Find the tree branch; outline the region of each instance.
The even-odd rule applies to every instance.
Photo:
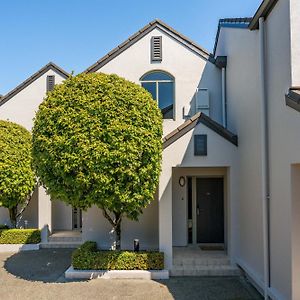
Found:
[[[115,228],[116,224],[114,221],[107,212],[105,208],[101,207],[104,217],[109,221],[114,228]]]

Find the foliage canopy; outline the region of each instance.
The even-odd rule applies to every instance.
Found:
[[[32,165],[32,161],[31,150],[32,146],[31,139],[31,134],[23,127],[17,124],[8,121],[0,120],[0,200],[0,205],[9,209],[11,220],[15,224],[17,212],[17,206],[20,204],[24,204],[34,188],[35,184],[35,177]]]
[[[148,92],[140,86],[115,75],[108,75],[100,73],[82,74],[69,78],[61,84],[56,86],[53,91],[47,94],[37,113],[33,130],[33,149],[34,165],[38,177],[53,199],[60,199],[76,207],[85,209],[95,204],[101,209],[136,220],[144,207],[146,207],[153,198],[159,180],[162,146],[162,116],[157,104]]]

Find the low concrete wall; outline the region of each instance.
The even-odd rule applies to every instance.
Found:
[[[26,251],[39,250],[40,246],[40,244],[0,244],[0,253],[7,252],[15,252]]]
[[[76,270],[71,266],[65,271],[65,279],[93,279],[97,278],[110,279],[139,279],[150,280],[169,279],[169,270],[147,270],[149,271],[143,270]]]

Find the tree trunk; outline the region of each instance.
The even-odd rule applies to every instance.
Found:
[[[9,209],[9,213],[11,224],[13,228],[16,228],[17,218],[17,206],[10,208]]]
[[[119,213],[114,212],[115,216],[115,225],[114,229],[115,231],[116,246],[116,250],[120,250],[121,248],[121,223],[122,217],[121,219],[121,214]]]

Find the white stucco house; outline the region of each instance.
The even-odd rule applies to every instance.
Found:
[[[145,209],[138,222],[123,220],[121,247],[132,250],[134,239],[139,238],[141,249],[159,249],[165,253],[165,266],[174,275],[231,275],[241,268],[265,296],[274,299],[300,299],[300,45],[300,0],[264,0],[252,18],[220,19],[218,26],[215,47],[211,53],[161,21],[155,19],[84,71],[114,73],[140,84],[150,92],[161,108],[164,116],[164,146],[161,177],[155,200]],[[66,205],[57,199],[52,201],[42,187],[37,187],[29,206],[26,210],[20,224],[26,220],[29,227],[49,228],[50,234],[61,231],[78,231],[81,241],[95,240],[100,248],[110,248],[112,244],[111,228],[99,209],[93,207],[84,212]],[[54,63],[50,63],[0,99],[0,119],[7,119],[32,129],[34,115],[47,91],[70,75]],[[9,223],[7,211],[0,207],[0,223]],[[221,251],[209,251],[210,247]],[[44,237],[44,243],[50,242]]]

